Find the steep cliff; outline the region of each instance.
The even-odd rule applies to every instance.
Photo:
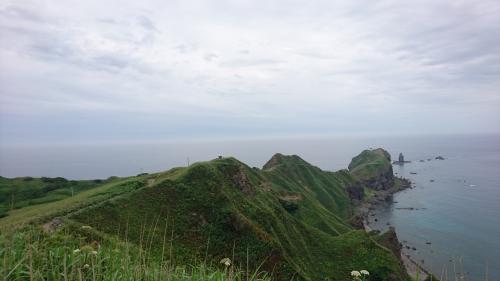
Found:
[[[391,163],[391,158],[389,153],[383,149],[379,148],[374,150],[365,150],[360,154],[352,159],[352,160],[348,167],[349,171],[357,180],[362,186],[376,190],[386,190],[390,188],[394,185],[394,180],[393,171]]]

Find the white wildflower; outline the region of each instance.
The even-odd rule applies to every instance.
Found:
[[[94,250],[95,251],[90,252],[94,255],[97,255],[98,253],[98,252]]]
[[[358,271],[351,271],[351,276],[356,277],[360,277],[361,275],[362,274]]]
[[[228,258],[223,258],[220,262],[220,263],[226,265],[224,266],[229,267],[231,264],[231,260]]]
[[[359,272],[363,275],[369,275],[369,272],[366,270],[362,270]]]
[[[77,249],[73,250],[73,253],[76,254],[80,252],[80,249]]]

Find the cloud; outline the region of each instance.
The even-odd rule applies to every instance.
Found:
[[[328,133],[348,131],[427,132],[498,132],[500,116],[500,53],[496,49],[500,44],[500,4],[496,1],[434,1],[404,2],[392,0],[372,1],[313,1],[305,4],[301,1],[279,1],[258,4],[253,1],[202,3],[195,1],[70,1],[62,2],[4,1],[0,6],[0,134],[12,140],[33,132],[33,140],[44,137],[43,130],[35,132],[31,129],[38,119],[46,120],[46,126],[57,129],[58,119],[63,118],[70,124],[89,114],[101,115],[99,127],[113,126],[118,115],[122,123],[135,123],[136,116],[149,115],[156,129],[168,126],[169,135],[183,135],[192,127],[191,135],[212,133],[227,136],[244,133],[251,135],[300,132]],[[137,129],[145,139],[159,137],[157,132]],[[367,120],[384,120],[380,128],[374,129]],[[127,133],[101,136],[108,139],[118,135],[135,136],[128,127]],[[71,140],[70,125],[60,127]],[[86,123],[87,131],[92,131],[92,123]],[[191,124],[203,123],[204,130]]]
[[[286,62],[282,60],[270,59],[260,58],[262,59],[236,59],[224,62],[220,64],[220,66],[227,67],[249,67],[260,66],[271,65],[282,64]]]
[[[157,31],[157,29],[154,24],[152,20],[145,16],[138,16],[137,18],[139,25],[147,30],[152,31]]]
[[[209,53],[205,55],[204,58],[207,61],[211,61],[219,57],[215,54],[213,53]]]

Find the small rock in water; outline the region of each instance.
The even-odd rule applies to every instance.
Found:
[[[426,242],[427,245],[433,244],[430,242]]]
[[[415,172],[410,172],[410,174],[414,175],[418,174]]]
[[[432,179],[428,181],[433,182],[436,180]]]
[[[434,158],[437,160],[445,160],[445,158],[441,156],[438,156]]]
[[[415,251],[417,250],[416,247],[412,247],[412,250]]]

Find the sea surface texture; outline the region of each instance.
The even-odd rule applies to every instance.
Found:
[[[485,280],[486,273],[489,280],[500,280],[500,136],[459,136],[358,137],[298,138],[262,139],[223,141],[206,141],[129,143],[34,145],[14,145],[0,144],[0,175],[8,177],[23,176],[61,176],[73,179],[106,178],[110,176],[127,176],[145,172],[155,172],[190,163],[212,159],[218,156],[233,156],[251,166],[261,167],[274,153],[297,154],[307,161],[326,170],[336,170],[346,168],[351,158],[364,149],[382,147],[391,153],[393,160],[402,152],[406,160],[413,161],[402,166],[394,165],[394,172],[413,181],[416,187],[395,194],[392,202],[374,211],[374,216],[370,216],[370,227],[381,229],[394,226],[399,237],[404,243],[404,251],[438,276],[447,275],[450,280],[455,280],[453,272],[464,272],[467,280],[474,281]],[[436,156],[442,156],[445,160],[436,160]]]
[[[451,142],[441,147],[437,146],[433,151],[421,151],[417,149],[408,149],[407,154],[411,163],[394,166],[394,172],[403,177],[411,179],[415,187],[395,194],[392,203],[375,210],[375,216],[370,216],[370,224],[373,228],[383,230],[390,225],[395,227],[399,238],[403,243],[405,253],[431,271],[438,277],[443,276],[443,280],[500,280],[500,154],[498,150],[499,141],[491,142],[485,139],[471,139],[458,142]],[[446,160],[435,160],[436,154],[442,155]],[[464,278],[455,279],[455,274]]]

